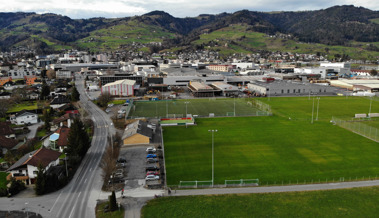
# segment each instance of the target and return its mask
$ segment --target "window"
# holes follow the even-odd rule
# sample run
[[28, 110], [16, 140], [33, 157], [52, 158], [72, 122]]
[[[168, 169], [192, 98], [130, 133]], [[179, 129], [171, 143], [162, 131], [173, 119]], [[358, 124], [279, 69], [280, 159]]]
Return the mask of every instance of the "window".
[[33, 175], [37, 175], [38, 171], [33, 171]]

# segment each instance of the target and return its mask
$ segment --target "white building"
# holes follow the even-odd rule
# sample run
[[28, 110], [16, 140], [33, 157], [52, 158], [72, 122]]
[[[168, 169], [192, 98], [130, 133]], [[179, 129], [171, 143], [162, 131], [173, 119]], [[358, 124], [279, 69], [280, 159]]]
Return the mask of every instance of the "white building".
[[34, 124], [38, 123], [38, 116], [37, 114], [25, 111], [23, 112], [21, 112], [15, 115], [11, 115], [10, 118], [11, 123], [14, 124], [18, 125], [29, 124]]
[[59, 79], [71, 79], [72, 77], [72, 72], [68, 70], [60, 70], [56, 71], [56, 78]]
[[7, 171], [11, 173], [13, 178], [17, 180], [20, 180], [24, 182], [28, 185], [30, 184], [34, 184], [38, 173], [38, 165], [42, 165], [46, 172], [50, 167], [59, 165], [59, 157], [62, 153], [48, 149], [47, 149], [42, 146], [40, 149], [28, 153], [22, 157], [14, 164], [10, 167]]
[[115, 96], [133, 96], [134, 94], [134, 87], [136, 82], [134, 80], [130, 80], [126, 79], [124, 80], [118, 80], [114, 82], [106, 84], [107, 85], [102, 86], [101, 91], [101, 93], [103, 93], [107, 92]]

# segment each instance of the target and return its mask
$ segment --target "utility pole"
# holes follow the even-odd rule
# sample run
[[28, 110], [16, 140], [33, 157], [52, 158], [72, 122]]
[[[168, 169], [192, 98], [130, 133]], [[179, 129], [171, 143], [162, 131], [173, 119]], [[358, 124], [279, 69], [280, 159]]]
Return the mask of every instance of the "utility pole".
[[187, 107], [188, 103], [191, 103], [187, 101], [188, 102], [184, 102], [186, 106], [186, 112], [185, 117], [186, 119], [185, 124], [187, 129]]
[[236, 108], [235, 95], [234, 98], [234, 118], [236, 115]]
[[214, 187], [214, 132], [215, 132], [219, 131], [217, 129], [213, 129], [211, 130], [207, 130], [212, 133], [212, 187]]

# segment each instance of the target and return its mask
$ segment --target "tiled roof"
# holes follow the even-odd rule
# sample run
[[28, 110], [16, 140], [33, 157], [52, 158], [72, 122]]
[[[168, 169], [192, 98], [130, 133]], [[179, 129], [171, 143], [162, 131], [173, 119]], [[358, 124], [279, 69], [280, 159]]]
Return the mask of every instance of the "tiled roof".
[[58, 137], [57, 145], [61, 147], [67, 146], [68, 140], [68, 135], [70, 131], [70, 128], [66, 127], [67, 126], [64, 126], [60, 127], [57, 131], [56, 129], [55, 133], [59, 134], [59, 139]]
[[66, 98], [68, 97], [60, 95], [56, 97], [51, 101], [50, 105], [55, 104], [61, 104], [70, 103], [70, 101]]
[[9, 150], [11, 149], [18, 144], [18, 141], [14, 139], [8, 138], [4, 137], [6, 136], [0, 135], [0, 147], [5, 148]]
[[12, 123], [9, 122], [0, 122], [0, 135], [8, 135], [15, 134], [15, 131], [11, 128], [10, 124]]
[[49, 163], [58, 159], [61, 154], [60, 152], [48, 149], [42, 146], [40, 149], [31, 152], [26, 154], [22, 157], [6, 171], [10, 171], [23, 166], [30, 165], [37, 167], [41, 164], [44, 167], [48, 166]]

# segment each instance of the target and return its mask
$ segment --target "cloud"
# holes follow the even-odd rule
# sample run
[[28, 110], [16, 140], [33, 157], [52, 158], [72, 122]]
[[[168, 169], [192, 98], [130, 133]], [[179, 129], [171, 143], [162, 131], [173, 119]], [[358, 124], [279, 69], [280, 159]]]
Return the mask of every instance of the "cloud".
[[94, 0], [43, 0], [14, 0], [0, 5], [0, 11], [7, 12], [14, 12], [18, 11], [44, 13], [54, 13], [68, 16], [74, 18], [104, 17], [110, 18], [140, 15], [155, 10], [162, 10], [167, 12], [176, 17], [193, 17], [202, 14], [216, 14], [224, 12], [230, 13], [244, 9], [255, 11], [286, 11], [313, 10], [324, 9], [336, 5], [349, 5], [353, 4], [357, 6], [362, 6], [374, 10], [379, 10], [379, 2], [370, 0], [320, 0], [314, 1], [292, 0], [285, 1], [281, 0], [258, 0], [254, 1], [238, 0], [229, 1], [223, 0], [147, 0], [143, 1], [137, 0], [110, 0], [106, 1]]

